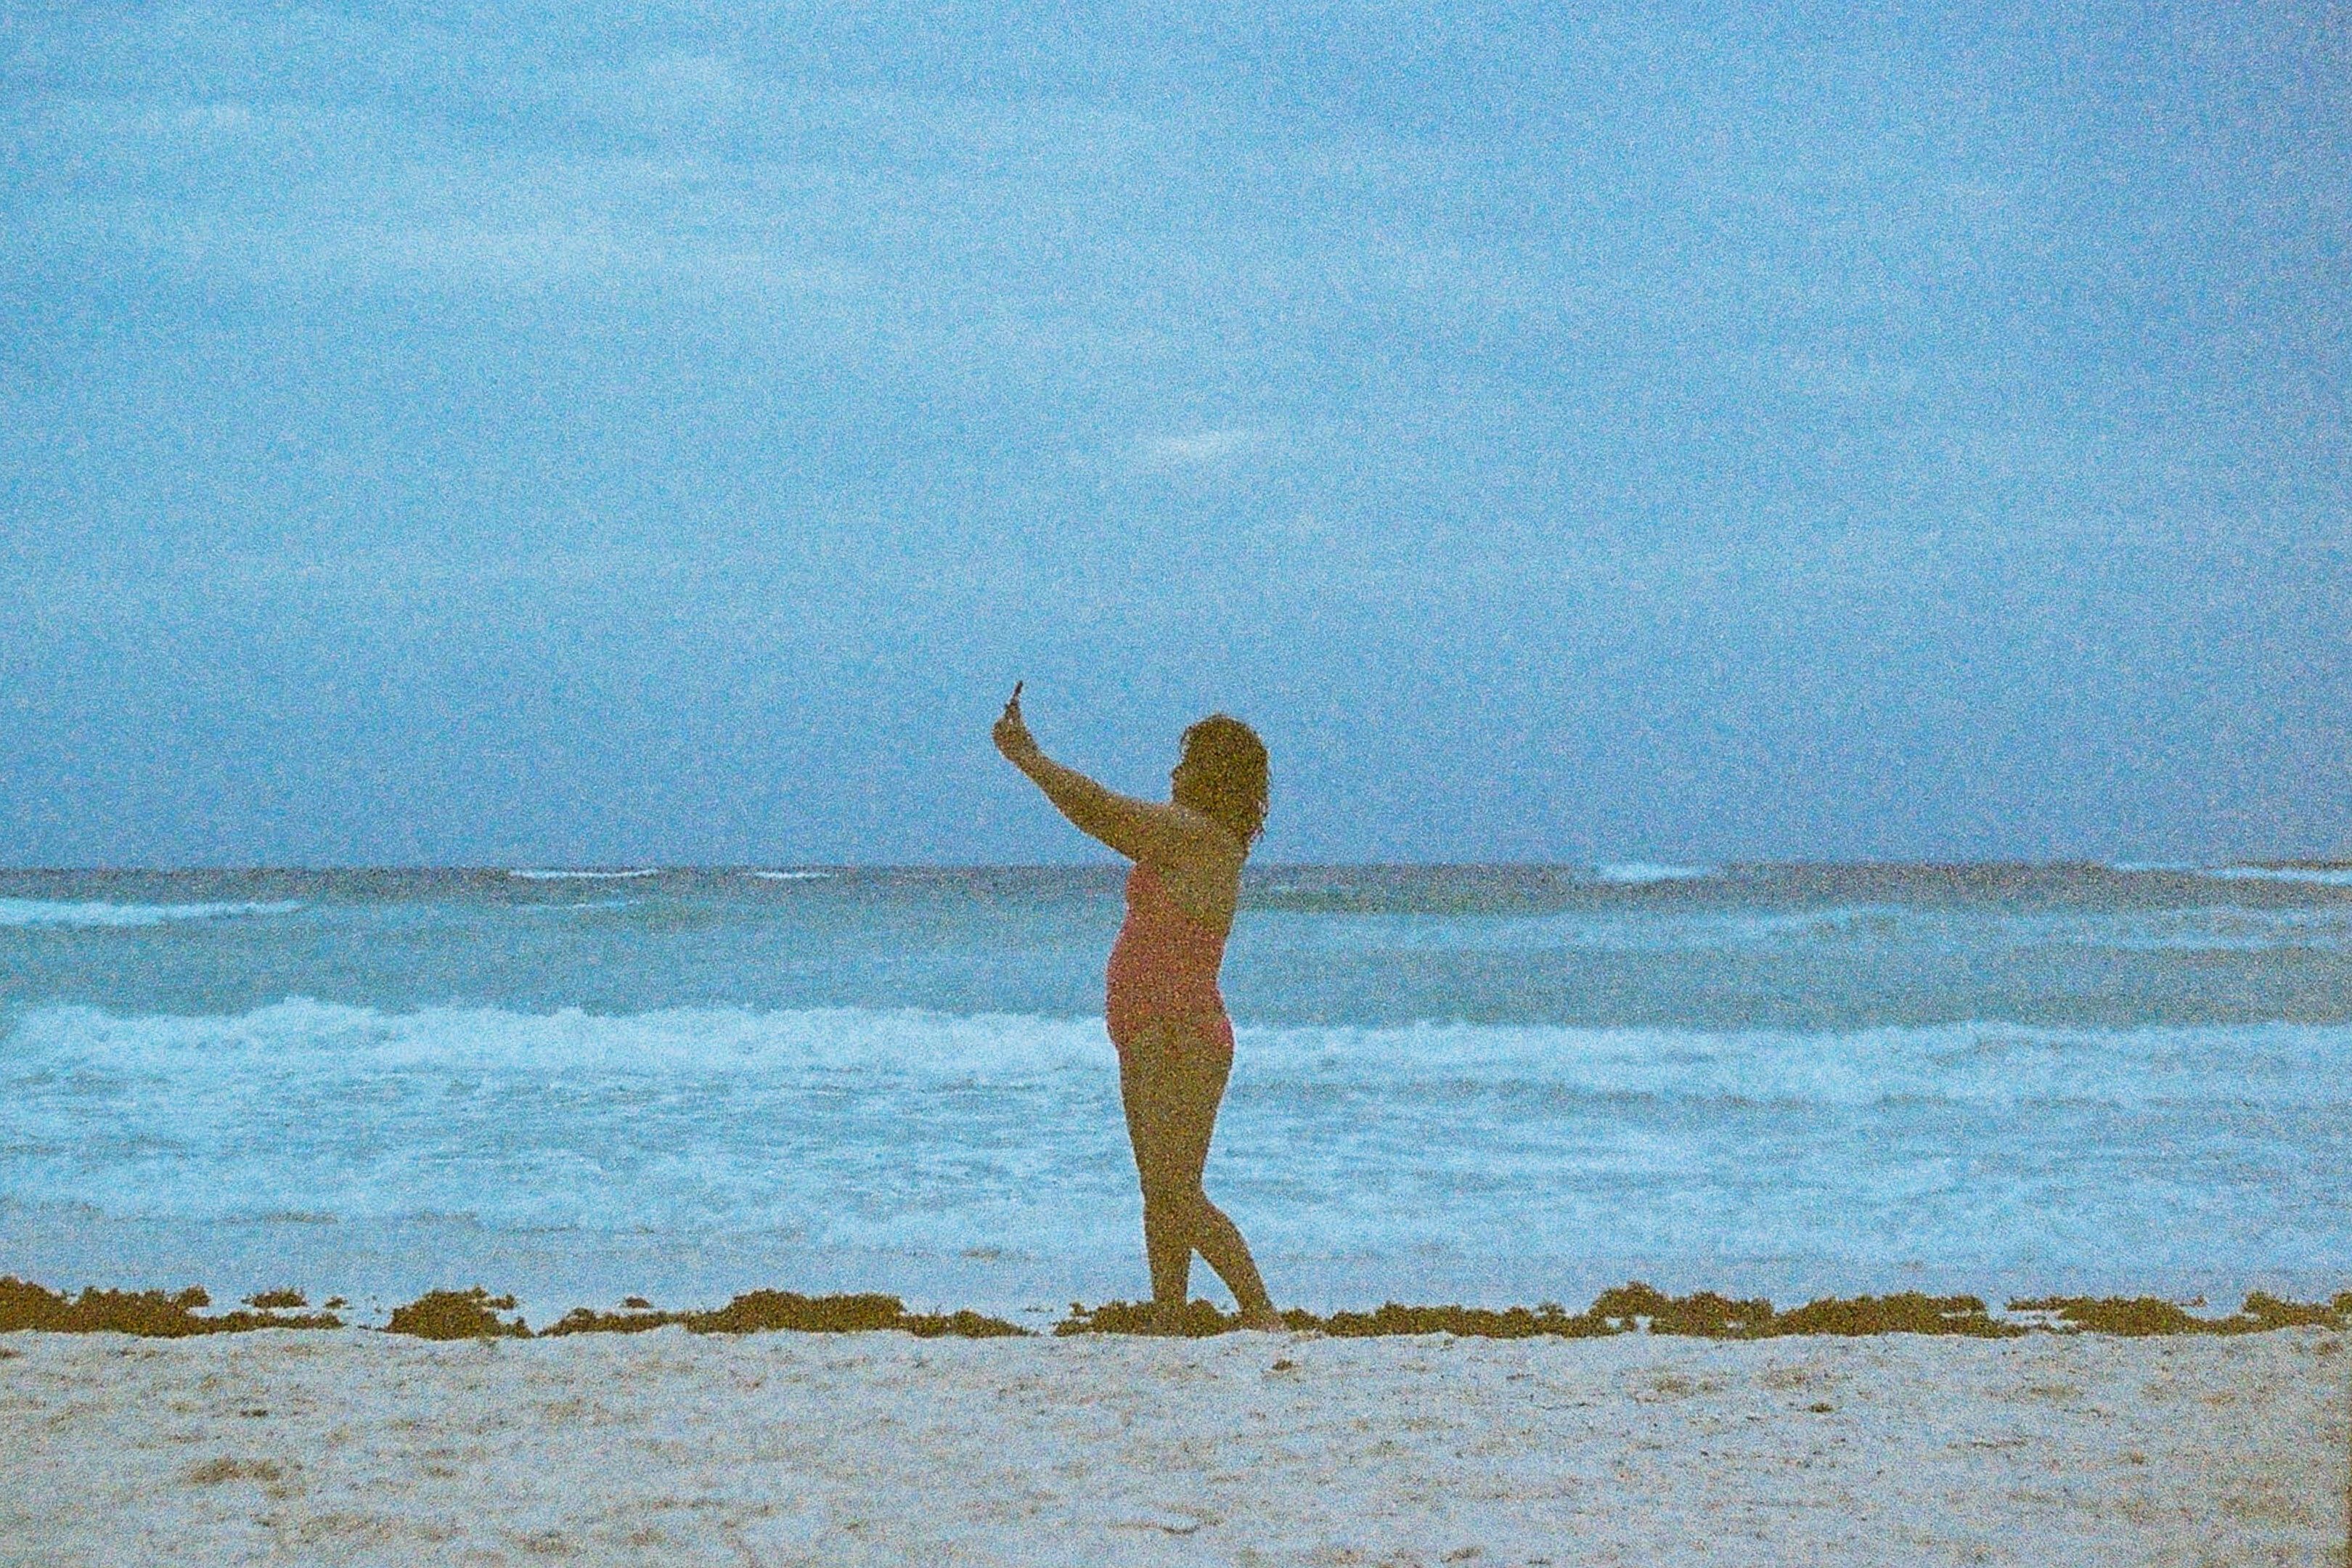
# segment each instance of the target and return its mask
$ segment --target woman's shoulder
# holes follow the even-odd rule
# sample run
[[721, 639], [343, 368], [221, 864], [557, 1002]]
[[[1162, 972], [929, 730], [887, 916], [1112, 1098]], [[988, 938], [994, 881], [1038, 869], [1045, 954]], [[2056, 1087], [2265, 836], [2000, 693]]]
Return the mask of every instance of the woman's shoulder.
[[1237, 876], [1252, 849], [1252, 842], [1217, 818], [1191, 806], [1172, 802], [1171, 806], [1184, 821], [1183, 847], [1187, 859], [1206, 866], [1213, 866]]

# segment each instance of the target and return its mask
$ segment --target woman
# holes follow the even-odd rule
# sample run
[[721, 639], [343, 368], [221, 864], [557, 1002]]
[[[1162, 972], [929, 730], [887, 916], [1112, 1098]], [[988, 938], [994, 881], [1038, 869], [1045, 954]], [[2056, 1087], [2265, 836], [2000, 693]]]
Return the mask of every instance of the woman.
[[1203, 1194], [1201, 1179], [1233, 1058], [1234, 1036], [1216, 982], [1223, 947], [1238, 903], [1241, 868], [1268, 809], [1267, 753], [1260, 739], [1242, 721], [1219, 713], [1186, 729], [1167, 805], [1124, 796], [1045, 756], [1022, 719], [1018, 684], [992, 731], [996, 746], [1078, 828], [1136, 863], [1126, 885], [1127, 913], [1108, 963], [1106, 1009], [1109, 1034], [1118, 1050], [1122, 1100], [1143, 1195], [1145, 1241], [1156, 1316], [1162, 1328], [1175, 1328], [1186, 1305], [1192, 1253], [1197, 1249], [1234, 1294], [1244, 1328], [1281, 1327], [1245, 1242], [1234, 1224]]

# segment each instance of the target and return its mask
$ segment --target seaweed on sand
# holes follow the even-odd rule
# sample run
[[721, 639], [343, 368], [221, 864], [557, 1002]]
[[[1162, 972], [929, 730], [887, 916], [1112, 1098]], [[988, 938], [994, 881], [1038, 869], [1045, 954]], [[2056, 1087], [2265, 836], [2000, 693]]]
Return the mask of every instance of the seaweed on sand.
[[601, 1313], [586, 1308], [576, 1309], [541, 1332], [547, 1337], [592, 1332], [639, 1332], [674, 1323], [698, 1333], [775, 1331], [852, 1332], [895, 1329], [920, 1337], [984, 1338], [1024, 1335], [1027, 1331], [1012, 1323], [966, 1310], [944, 1314], [910, 1314], [898, 1297], [872, 1293], [810, 1297], [789, 1291], [761, 1289], [739, 1294], [724, 1308], [703, 1312], [655, 1310], [646, 1303], [615, 1313]]
[[1672, 1298], [1640, 1281], [1602, 1292], [1591, 1310], [1591, 1315], [1629, 1327], [1643, 1321], [1650, 1333], [1718, 1338], [1758, 1338], [1817, 1335], [1858, 1336], [1897, 1332], [1980, 1337], [2012, 1337], [2026, 1331], [1991, 1319], [1984, 1300], [1972, 1295], [1931, 1297], [1916, 1291], [1882, 1297], [1825, 1298], [1780, 1312], [1766, 1299], [1730, 1299], [1706, 1290]]
[[758, 1289], [739, 1294], [725, 1307], [708, 1312], [684, 1314], [685, 1326], [698, 1332], [745, 1332], [774, 1331], [850, 1332], [896, 1328], [904, 1314], [903, 1302], [894, 1295], [865, 1293], [809, 1297], [792, 1291]]
[[[1459, 1336], [1490, 1338], [1586, 1337], [1617, 1331], [1590, 1315], [1570, 1316], [1557, 1303], [1495, 1310], [1454, 1305], [1413, 1307], [1391, 1301], [1369, 1313], [1341, 1310], [1326, 1318], [1297, 1308], [1279, 1312], [1284, 1329], [1341, 1337], [1378, 1337], [1449, 1332]], [[1172, 1322], [1152, 1304], [1114, 1300], [1092, 1309], [1073, 1301], [1069, 1316], [1054, 1327], [1055, 1336], [1106, 1333], [1205, 1338], [1239, 1330], [1240, 1317], [1225, 1314], [1205, 1300], [1193, 1300]]]
[[2243, 1303], [2241, 1313], [2255, 1320], [2263, 1329], [2311, 1326], [2342, 1329], [2352, 1326], [2352, 1291], [2340, 1292], [2329, 1302], [2305, 1303], [2276, 1298], [2259, 1290], [2249, 1293]]
[[1587, 1314], [1628, 1329], [1643, 1319], [1651, 1333], [1707, 1337], [1752, 1337], [1763, 1331], [1773, 1317], [1772, 1303], [1765, 1299], [1729, 1299], [1711, 1291], [1700, 1291], [1685, 1297], [1669, 1297], [1640, 1280], [1602, 1291]]
[[1207, 1300], [1191, 1300], [1172, 1320], [1154, 1304], [1113, 1300], [1090, 1310], [1073, 1300], [1069, 1316], [1053, 1326], [1055, 1337], [1094, 1333], [1179, 1337], [1210, 1337], [1239, 1329], [1240, 1319], [1222, 1312]]
[[615, 1312], [600, 1312], [588, 1307], [574, 1308], [557, 1321], [538, 1331], [538, 1337], [560, 1337], [582, 1333], [636, 1333], [683, 1321], [688, 1314], [657, 1310], [627, 1309]]
[[213, 1317], [198, 1316], [196, 1310], [211, 1305], [209, 1294], [194, 1285], [171, 1295], [160, 1290], [129, 1291], [87, 1288], [75, 1299], [13, 1277], [0, 1277], [0, 1332], [26, 1330], [63, 1332], [118, 1332], [147, 1337], [175, 1338], [273, 1328], [298, 1329], [333, 1329], [344, 1326], [333, 1313], [297, 1315], [241, 1310]]
[[2352, 1327], [2352, 1292], [2339, 1293], [2332, 1302], [2305, 1303], [2279, 1299], [2261, 1291], [2250, 1292], [2238, 1314], [2219, 1318], [2199, 1318], [2174, 1302], [2149, 1297], [2129, 1298], [2049, 1297], [2011, 1300], [2008, 1310], [2050, 1312], [2076, 1331], [2093, 1331], [2136, 1337], [2178, 1334], [2231, 1335], [2302, 1326]]
[[383, 1331], [440, 1341], [528, 1336], [530, 1331], [520, 1316], [508, 1322], [496, 1316], [499, 1311], [510, 1310], [517, 1305], [513, 1295], [492, 1297], [478, 1284], [465, 1291], [433, 1290], [415, 1301], [394, 1309]]
[[1871, 1335], [1895, 1332], [1995, 1338], [2015, 1337], [2028, 1331], [2022, 1325], [2005, 1323], [1990, 1318], [1985, 1301], [1974, 1296], [1930, 1297], [1918, 1292], [1904, 1292], [1885, 1297], [1826, 1298], [1774, 1316], [1759, 1331], [1764, 1335]]
[[[1127, 1334], [1162, 1337], [1210, 1337], [1240, 1330], [1243, 1325], [1239, 1315], [1223, 1313], [1207, 1300], [1191, 1300], [1172, 1321], [1153, 1303], [1113, 1300], [1089, 1310], [1077, 1300], [1071, 1303], [1069, 1315], [1053, 1327], [1056, 1338], [1083, 1334]], [[1322, 1331], [1324, 1321], [1305, 1310], [1292, 1308], [1278, 1314], [1286, 1329], [1306, 1331]]]
[[986, 1316], [969, 1310], [959, 1310], [949, 1314], [902, 1314], [897, 1327], [919, 1338], [952, 1337], [973, 1338], [1028, 1337], [1030, 1331], [1006, 1321]]
[[[1906, 1292], [1884, 1297], [1827, 1298], [1777, 1313], [1769, 1300], [1732, 1299], [1707, 1290], [1676, 1298], [1634, 1280], [1602, 1292], [1586, 1312], [1570, 1314], [1555, 1302], [1497, 1309], [1387, 1303], [1371, 1311], [1339, 1310], [1325, 1318], [1297, 1308], [1279, 1314], [1285, 1329], [1345, 1338], [1447, 1333], [1472, 1339], [1582, 1338], [1630, 1331], [1730, 1339], [1891, 1333], [2012, 1337], [2045, 1327], [1993, 1319], [1979, 1298]], [[817, 1296], [761, 1289], [740, 1294], [715, 1311], [659, 1310], [635, 1296], [616, 1313], [578, 1308], [541, 1332], [548, 1337], [590, 1332], [635, 1333], [675, 1323], [697, 1333], [902, 1331], [923, 1338], [1024, 1336], [1029, 1330], [971, 1310], [909, 1314], [899, 1297], [877, 1293]], [[0, 1332], [23, 1330], [179, 1337], [271, 1328], [336, 1329], [344, 1325], [333, 1310], [304, 1313], [305, 1297], [289, 1287], [257, 1292], [240, 1310], [206, 1317], [210, 1296], [195, 1286], [175, 1293], [85, 1289], [77, 1299], [10, 1277], [0, 1277]], [[2048, 1297], [2011, 1300], [2009, 1310], [2047, 1314], [2055, 1331], [2139, 1336], [2171, 1334], [2232, 1335], [2297, 1327], [2352, 1328], [2352, 1290], [2318, 1302], [2294, 1302], [2255, 1290], [2228, 1317], [2198, 1317], [2172, 1302], [2154, 1298]], [[440, 1341], [530, 1336], [510, 1296], [493, 1297], [479, 1285], [465, 1291], [436, 1290], [394, 1310], [385, 1331]], [[1232, 1332], [1242, 1323], [1205, 1300], [1190, 1301], [1171, 1323], [1151, 1304], [1113, 1300], [1090, 1309], [1076, 1301], [1052, 1331], [1057, 1336], [1096, 1333], [1202, 1337]]]
[[1080, 1302], [1070, 1302], [1070, 1316], [1054, 1324], [1054, 1338], [1066, 1338], [1074, 1333], [1139, 1333], [1180, 1340], [1202, 1340], [1217, 1333], [1227, 1333], [1243, 1325], [1241, 1317], [1229, 1317], [1202, 1300], [1189, 1300], [1173, 1321], [1150, 1302], [1105, 1302], [1099, 1307], [1087, 1307]]
[[[1391, 1301], [1370, 1312], [1341, 1310], [1323, 1318], [1298, 1310], [1282, 1313], [1286, 1328], [1343, 1337], [1377, 1337], [1446, 1333], [1461, 1337], [1508, 1339], [1593, 1337], [1643, 1330], [1654, 1334], [1732, 1339], [1810, 1335], [1859, 1336], [1895, 1332], [2011, 1338], [2029, 1330], [1992, 1319], [1983, 1300], [1973, 1296], [1933, 1297], [1912, 1291], [1884, 1297], [1824, 1298], [1785, 1312], [1776, 1312], [1769, 1299], [1733, 1299], [1707, 1290], [1675, 1298], [1639, 1280], [1602, 1291], [1584, 1313], [1569, 1314], [1557, 1302], [1495, 1309], [1459, 1306], [1410, 1306]], [[1171, 1327], [1148, 1304], [1113, 1301], [1090, 1310], [1074, 1301], [1069, 1316], [1055, 1327], [1055, 1335], [1102, 1333], [1208, 1335], [1230, 1331], [1240, 1324], [1205, 1301], [1194, 1300]], [[2286, 1311], [2326, 1311], [2282, 1303], [2272, 1309], [2274, 1319]]]
[[1336, 1337], [1374, 1337], [1445, 1332], [1460, 1337], [1507, 1339], [1596, 1337], [1622, 1331], [1597, 1312], [1570, 1315], [1557, 1303], [1546, 1302], [1532, 1310], [1520, 1305], [1498, 1310], [1450, 1305], [1414, 1308], [1391, 1301], [1370, 1313], [1339, 1310], [1320, 1321], [1322, 1331]]

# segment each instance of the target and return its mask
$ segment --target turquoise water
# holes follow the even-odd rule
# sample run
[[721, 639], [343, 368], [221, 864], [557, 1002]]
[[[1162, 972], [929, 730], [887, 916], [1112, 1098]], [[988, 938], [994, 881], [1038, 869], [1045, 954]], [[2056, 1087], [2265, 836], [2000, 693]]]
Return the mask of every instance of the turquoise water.
[[[1240, 1050], [1209, 1180], [1292, 1300], [1575, 1298], [1638, 1268], [1660, 1283], [1770, 1289], [2340, 1288], [2351, 1279], [2352, 872], [2341, 868], [1623, 868], [1254, 870], [1226, 965]], [[1034, 870], [0, 874], [0, 1270], [59, 1283], [292, 1282], [356, 1295], [487, 1279], [558, 1307], [641, 1290], [708, 1295], [753, 1284], [873, 1288], [1003, 1307], [1142, 1291], [1136, 1201], [1100, 1014], [1100, 968], [1120, 911], [1114, 868]]]

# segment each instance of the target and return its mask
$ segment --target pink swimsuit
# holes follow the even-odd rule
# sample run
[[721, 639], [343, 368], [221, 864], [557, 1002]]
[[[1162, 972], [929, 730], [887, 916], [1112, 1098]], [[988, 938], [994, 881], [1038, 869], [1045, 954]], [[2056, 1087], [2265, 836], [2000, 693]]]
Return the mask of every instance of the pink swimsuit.
[[1226, 938], [1177, 906], [1156, 873], [1139, 862], [1127, 880], [1127, 916], [1110, 953], [1107, 974], [1106, 1009], [1108, 1033], [1123, 1056], [1140, 1031], [1163, 1019], [1185, 1019], [1230, 1058], [1234, 1040], [1217, 981]]

